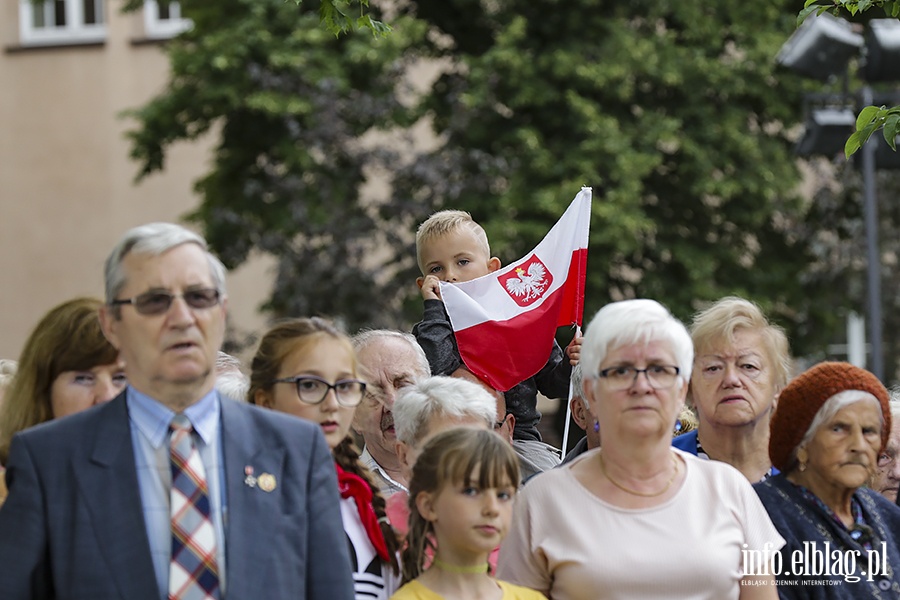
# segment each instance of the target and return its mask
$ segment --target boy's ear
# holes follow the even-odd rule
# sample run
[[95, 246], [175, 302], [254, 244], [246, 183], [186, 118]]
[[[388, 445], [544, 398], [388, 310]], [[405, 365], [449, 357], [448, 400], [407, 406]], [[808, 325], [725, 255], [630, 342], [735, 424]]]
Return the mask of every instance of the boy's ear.
[[494, 272], [501, 268], [502, 264], [499, 258], [495, 257], [491, 257], [488, 262], [488, 272]]
[[416, 279], [416, 283], [419, 289], [421, 290], [423, 286], [424, 281], [424, 277], [421, 277], [421, 276]]
[[434, 497], [432, 493], [422, 491], [416, 497], [416, 507], [420, 515], [427, 521], [432, 522], [437, 521], [437, 515], [434, 510]]

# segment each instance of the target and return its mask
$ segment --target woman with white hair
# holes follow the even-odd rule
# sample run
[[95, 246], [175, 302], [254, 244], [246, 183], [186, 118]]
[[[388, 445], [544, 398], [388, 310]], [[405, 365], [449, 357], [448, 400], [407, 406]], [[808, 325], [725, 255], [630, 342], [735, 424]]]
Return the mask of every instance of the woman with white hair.
[[471, 426], [491, 430], [497, 418], [496, 399], [481, 386], [467, 380], [445, 376], [432, 376], [404, 388], [399, 393], [393, 408], [398, 457], [407, 479], [412, 475], [412, 467], [419, 452], [427, 440], [438, 432], [458, 426]]
[[[497, 419], [496, 399], [481, 386], [468, 380], [445, 376], [431, 376], [400, 389], [393, 408], [394, 426], [397, 440], [396, 450], [403, 474], [407, 480], [412, 474], [412, 468], [421, 449], [429, 439], [438, 433], [457, 426], [468, 426], [490, 430]], [[409, 513], [408, 494], [401, 490], [387, 498], [387, 514], [396, 531], [402, 536], [406, 535]]]
[[780, 548], [783, 543], [747, 480], [730, 465], [699, 458], [671, 447], [671, 433], [683, 405], [692, 368], [693, 348], [686, 328], [662, 306], [653, 300], [631, 300], [609, 304], [600, 310], [587, 327], [582, 348], [583, 392], [600, 427], [602, 448], [589, 451], [571, 463], [535, 477], [518, 496], [511, 531], [501, 548], [497, 577], [541, 591], [552, 599], [653, 598], [707, 600], [777, 598], [772, 576], [745, 575], [743, 559], [747, 552]]

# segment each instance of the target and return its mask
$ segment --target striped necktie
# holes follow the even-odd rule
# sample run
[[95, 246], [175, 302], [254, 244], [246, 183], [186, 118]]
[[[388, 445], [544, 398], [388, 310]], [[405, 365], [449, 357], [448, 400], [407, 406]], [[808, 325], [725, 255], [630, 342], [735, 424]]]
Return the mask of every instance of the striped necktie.
[[169, 575], [168, 600], [203, 600], [220, 598], [215, 532], [210, 516], [210, 503], [204, 467], [192, 436], [193, 429], [188, 418], [182, 414], [176, 414], [170, 425], [171, 433], [170, 447], [172, 480], [170, 500], [172, 547]]

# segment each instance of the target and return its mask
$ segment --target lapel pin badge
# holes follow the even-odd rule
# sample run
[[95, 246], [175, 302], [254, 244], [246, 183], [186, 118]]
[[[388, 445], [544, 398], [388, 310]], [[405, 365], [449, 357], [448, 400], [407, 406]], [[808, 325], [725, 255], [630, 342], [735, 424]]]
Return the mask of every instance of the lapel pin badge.
[[260, 489], [266, 492], [271, 492], [276, 489], [277, 484], [275, 476], [271, 474], [267, 473], [262, 473], [258, 479], [258, 484]]
[[244, 467], [245, 476], [244, 480], [244, 484], [251, 488], [255, 488], [259, 480], [253, 475], [254, 471], [253, 467], [248, 465]]

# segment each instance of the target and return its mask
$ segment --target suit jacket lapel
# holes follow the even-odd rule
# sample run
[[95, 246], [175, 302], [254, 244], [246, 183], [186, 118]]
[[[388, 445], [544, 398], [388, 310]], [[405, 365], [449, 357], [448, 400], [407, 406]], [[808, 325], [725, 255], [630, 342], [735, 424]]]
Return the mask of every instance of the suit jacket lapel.
[[86, 466], [75, 465], [81, 494], [89, 508], [102, 554], [122, 598], [156, 600], [160, 598], [149, 548], [136, 469], [124, 392], [99, 411], [94, 448]]
[[[225, 595], [231, 598], [250, 598], [258, 596], [268, 583], [264, 579], [268, 563], [265, 548], [260, 545], [267, 532], [277, 531], [277, 519], [283, 514], [279, 504], [285, 455], [285, 449], [273, 445], [271, 441], [262, 439], [264, 435], [254, 423], [252, 411], [258, 410], [220, 396], [222, 425], [221, 432], [225, 471], [225, 484], [227, 492], [226, 553], [227, 565]], [[266, 484], [260, 481], [262, 475], [267, 476]], [[275, 485], [274, 489], [267, 489], [270, 482]]]

